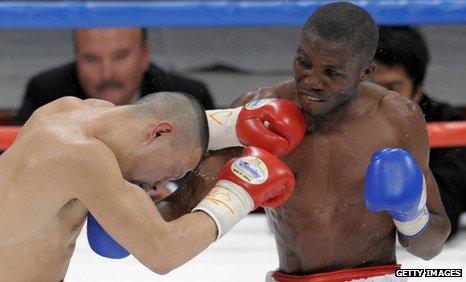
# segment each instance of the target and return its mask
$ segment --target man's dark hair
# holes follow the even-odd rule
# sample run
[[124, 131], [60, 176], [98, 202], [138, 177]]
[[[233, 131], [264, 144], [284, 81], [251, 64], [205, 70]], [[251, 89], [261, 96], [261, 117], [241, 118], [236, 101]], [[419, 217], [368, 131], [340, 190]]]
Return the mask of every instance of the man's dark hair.
[[398, 26], [394, 27], [386, 26], [380, 26], [379, 31], [380, 37], [375, 57], [376, 61], [384, 65], [391, 67], [399, 65], [405, 69], [412, 82], [415, 90], [424, 80], [428, 63], [429, 63], [429, 52], [423, 37], [417, 29], [407, 26]]
[[302, 36], [306, 37], [310, 35], [315, 34], [325, 40], [344, 43], [351, 48], [354, 54], [360, 57], [365, 64], [371, 62], [373, 59], [378, 40], [378, 31], [377, 26], [370, 14], [363, 9], [353, 4], [345, 2], [337, 2], [325, 5], [317, 9], [308, 19], [304, 27]]
[[161, 120], [168, 120], [174, 122], [178, 128], [179, 136], [182, 136], [182, 140], [177, 140], [182, 144], [186, 145], [199, 142], [204, 154], [207, 150], [209, 142], [209, 131], [207, 118], [202, 104], [193, 96], [185, 93], [177, 92], [159, 92], [144, 96], [130, 104], [130, 107], [136, 106], [134, 112], [145, 117]]

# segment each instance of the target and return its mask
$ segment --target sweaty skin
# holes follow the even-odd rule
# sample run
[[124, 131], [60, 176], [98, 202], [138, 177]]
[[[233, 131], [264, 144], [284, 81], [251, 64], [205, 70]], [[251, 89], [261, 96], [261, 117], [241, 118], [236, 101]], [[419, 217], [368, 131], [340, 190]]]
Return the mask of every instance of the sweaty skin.
[[[396, 229], [390, 216], [386, 212], [372, 213], [365, 207], [363, 183], [365, 172], [373, 152], [386, 147], [398, 147], [408, 149], [417, 160], [425, 176], [427, 184], [427, 207], [431, 213], [429, 225], [423, 234], [412, 240], [400, 236], [401, 243], [411, 252], [428, 260], [439, 252], [448, 233], [448, 221], [439, 197], [438, 188], [428, 167], [428, 159], [429, 147], [426, 132], [426, 126], [419, 108], [412, 102], [397, 94], [371, 83], [363, 82], [357, 88], [355, 97], [345, 110], [344, 121], [335, 127], [316, 127], [311, 124], [302, 143], [290, 154], [282, 159], [291, 169], [295, 176], [297, 182], [294, 194], [283, 206], [265, 211], [275, 235], [280, 263], [279, 270], [291, 274], [305, 274], [368, 266], [376, 266], [396, 263], [395, 250]], [[178, 191], [159, 206], [169, 214], [167, 218], [174, 218], [187, 211], [206, 193], [203, 189], [208, 190], [222, 163], [237, 153], [235, 149], [213, 152], [187, 180], [186, 187]], [[265, 88], [247, 94], [236, 101], [234, 107], [258, 98], [278, 96], [292, 100], [298, 100], [290, 82], [289, 82], [275, 87], [275, 91], [269, 91]], [[182, 193], [190, 195], [183, 198]]]
[[109, 233], [147, 267], [158, 273], [165, 273], [191, 258], [214, 241], [216, 234], [216, 225], [207, 214], [200, 212], [187, 215], [171, 223], [166, 223], [156, 211], [152, 201], [142, 189], [124, 180], [114, 154], [111, 150], [95, 137], [94, 132], [87, 125], [103, 111], [115, 106], [110, 103], [92, 99], [83, 101], [77, 98], [67, 97], [51, 103], [37, 110], [22, 129], [15, 143], [0, 158], [0, 231], [0, 281], [59, 281], [64, 278], [74, 249], [77, 237], [89, 210]]

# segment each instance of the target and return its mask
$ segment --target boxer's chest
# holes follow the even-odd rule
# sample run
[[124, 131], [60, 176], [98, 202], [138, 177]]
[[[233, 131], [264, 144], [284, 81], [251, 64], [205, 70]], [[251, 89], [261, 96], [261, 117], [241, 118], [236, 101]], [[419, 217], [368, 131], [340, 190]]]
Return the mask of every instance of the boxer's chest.
[[[308, 133], [295, 151], [284, 159], [294, 173], [296, 180], [296, 188], [289, 201], [283, 206], [276, 210], [278, 218], [281, 213], [293, 218], [305, 217], [309, 220], [314, 219], [316, 224], [328, 224], [349, 215], [360, 214], [367, 214], [364, 202], [364, 176], [372, 155], [375, 151], [387, 147], [400, 147], [399, 135], [384, 123], [372, 120], [370, 123], [362, 121], [354, 123], [338, 131], [328, 134], [318, 134]], [[285, 219], [293, 224], [294, 219]], [[300, 225], [298, 219], [296, 225]]]

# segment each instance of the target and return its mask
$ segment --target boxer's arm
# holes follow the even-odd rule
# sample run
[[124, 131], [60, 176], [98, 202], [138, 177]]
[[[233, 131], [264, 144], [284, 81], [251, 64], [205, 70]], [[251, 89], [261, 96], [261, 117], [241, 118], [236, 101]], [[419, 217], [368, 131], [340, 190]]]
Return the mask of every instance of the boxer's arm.
[[[424, 259], [430, 259], [437, 255], [441, 250], [446, 239], [450, 231], [450, 224], [439, 195], [438, 187], [429, 166], [429, 153], [430, 149], [427, 134], [426, 124], [422, 112], [417, 104], [397, 95], [390, 95], [385, 99], [387, 104], [386, 110], [390, 111], [389, 115], [394, 118], [393, 123], [397, 128], [402, 140], [404, 147], [413, 155], [420, 167], [424, 175], [426, 183], [427, 199], [426, 205], [429, 211], [429, 221], [425, 230], [415, 237], [406, 237], [399, 233], [399, 241], [409, 252]], [[394, 115], [393, 112], [398, 112], [398, 115]]]
[[190, 212], [211, 190], [218, 179], [217, 178], [221, 168], [228, 160], [237, 156], [241, 155], [243, 148], [238, 147], [236, 148], [229, 148], [211, 152], [200, 164], [196, 169], [189, 174], [181, 187], [166, 199], [158, 203], [157, 204], [157, 208], [165, 220], [170, 221]]
[[234, 107], [242, 106], [249, 102], [257, 99], [268, 98], [281, 98], [286, 99], [292, 101], [296, 101], [296, 90], [294, 80], [290, 79], [290, 80], [285, 81], [275, 85], [267, 87], [262, 87], [256, 90], [250, 91], [239, 97], [233, 102], [231, 106]]
[[[63, 169], [62, 173], [69, 181], [69, 185], [64, 185], [69, 192], [71, 197], [78, 198], [88, 209], [107, 232], [119, 243], [147, 267], [153, 271], [160, 274], [166, 273], [188, 261], [207, 247], [215, 240], [217, 233], [216, 225], [210, 216], [203, 212], [197, 212], [189, 214], [169, 223], [165, 222], [155, 208], [151, 200], [142, 189], [125, 181], [122, 176], [116, 159], [111, 152], [105, 152], [101, 149], [87, 149], [79, 155], [90, 155], [95, 157], [91, 160], [86, 160], [76, 156], [72, 159], [57, 165]], [[57, 179], [58, 182], [64, 179]]]

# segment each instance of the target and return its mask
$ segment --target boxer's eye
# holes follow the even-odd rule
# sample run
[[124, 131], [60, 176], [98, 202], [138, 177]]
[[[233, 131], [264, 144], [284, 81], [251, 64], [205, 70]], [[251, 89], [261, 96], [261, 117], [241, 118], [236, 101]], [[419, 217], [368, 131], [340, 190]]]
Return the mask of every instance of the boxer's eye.
[[302, 58], [298, 58], [298, 61], [299, 65], [306, 69], [310, 69], [312, 67], [310, 63], [309, 63], [303, 59]]
[[332, 69], [326, 69], [325, 72], [326, 75], [330, 77], [342, 77], [342, 74], [337, 71], [336, 71]]

